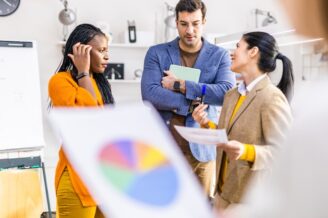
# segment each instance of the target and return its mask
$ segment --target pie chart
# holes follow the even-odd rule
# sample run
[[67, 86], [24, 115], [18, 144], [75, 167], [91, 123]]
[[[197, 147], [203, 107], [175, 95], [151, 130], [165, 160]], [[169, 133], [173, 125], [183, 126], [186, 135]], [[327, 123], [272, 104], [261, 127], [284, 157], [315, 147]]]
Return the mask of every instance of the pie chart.
[[125, 140], [116, 140], [116, 141], [105, 144], [98, 157], [99, 168], [106, 181], [118, 191], [136, 201], [152, 206], [164, 207], [172, 203], [175, 199], [177, 195], [179, 187], [178, 176], [176, 169], [162, 152], [155, 147], [139, 141]]

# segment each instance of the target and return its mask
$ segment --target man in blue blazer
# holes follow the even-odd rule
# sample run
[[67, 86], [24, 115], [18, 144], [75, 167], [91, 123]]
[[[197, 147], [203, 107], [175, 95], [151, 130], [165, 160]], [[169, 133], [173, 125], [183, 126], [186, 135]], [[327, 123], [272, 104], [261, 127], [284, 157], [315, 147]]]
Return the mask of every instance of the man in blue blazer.
[[[225, 93], [235, 85], [235, 76], [230, 70], [231, 61], [227, 51], [208, 42], [202, 37], [203, 27], [206, 21], [205, 17], [206, 13], [206, 5], [200, 0], [180, 0], [176, 7], [176, 22], [179, 35], [176, 39], [170, 42], [154, 46], [149, 49], [145, 58], [143, 74], [141, 84], [142, 96], [143, 100], [151, 102], [158, 111], [166, 123], [190, 165], [197, 176], [209, 197], [214, 197], [215, 175], [215, 166], [216, 150], [215, 146], [201, 145], [187, 142], [174, 130], [174, 125], [193, 127], [199, 127], [192, 118], [190, 109], [195, 102], [202, 94], [202, 86], [206, 85], [205, 103], [210, 105], [208, 109], [208, 115], [214, 122], [218, 122], [218, 115], [217, 106], [222, 105]], [[176, 77], [173, 73], [168, 70], [171, 64], [179, 65], [196, 68], [201, 70], [200, 78], [198, 83], [183, 80]]]

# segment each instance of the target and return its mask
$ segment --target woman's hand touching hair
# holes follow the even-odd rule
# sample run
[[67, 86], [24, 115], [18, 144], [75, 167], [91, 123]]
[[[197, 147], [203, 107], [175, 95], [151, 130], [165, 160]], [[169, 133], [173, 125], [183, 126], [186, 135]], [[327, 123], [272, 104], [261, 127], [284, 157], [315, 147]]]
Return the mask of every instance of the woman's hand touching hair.
[[78, 70], [78, 74], [83, 73], [81, 72], [89, 73], [90, 69], [90, 53], [92, 49], [92, 46], [88, 45], [85, 45], [80, 43], [76, 43], [73, 47], [73, 54], [68, 54], [69, 58], [70, 58], [77, 69]]

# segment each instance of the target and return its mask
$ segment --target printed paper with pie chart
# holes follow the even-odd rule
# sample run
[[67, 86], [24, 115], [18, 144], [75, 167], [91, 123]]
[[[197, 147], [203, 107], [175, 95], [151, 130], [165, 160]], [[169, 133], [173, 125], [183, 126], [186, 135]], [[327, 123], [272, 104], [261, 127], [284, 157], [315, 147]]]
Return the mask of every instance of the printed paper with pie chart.
[[124, 139], [106, 143], [100, 151], [98, 161], [99, 169], [104, 177], [108, 184], [114, 186], [116, 190], [127, 196], [131, 199], [150, 206], [163, 207], [168, 206], [173, 203], [176, 198], [179, 191], [179, 178], [175, 168], [164, 154], [160, 150], [153, 146], [142, 142], [125, 139]]
[[74, 109], [56, 108], [51, 110], [50, 120], [63, 141], [63, 148], [74, 169], [78, 174], [94, 200], [106, 217], [125, 218], [200, 218], [213, 218], [213, 213], [203, 190], [188, 163], [156, 109], [146, 102], [141, 103], [110, 106], [99, 109], [95, 108], [78, 108]]

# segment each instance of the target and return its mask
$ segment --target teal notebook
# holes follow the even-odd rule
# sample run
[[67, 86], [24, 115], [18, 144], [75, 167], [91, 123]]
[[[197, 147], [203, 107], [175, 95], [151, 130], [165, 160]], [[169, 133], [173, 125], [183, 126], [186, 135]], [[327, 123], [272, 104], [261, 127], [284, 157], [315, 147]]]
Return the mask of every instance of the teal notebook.
[[174, 73], [177, 78], [184, 80], [192, 81], [197, 83], [199, 82], [200, 74], [201, 73], [200, 69], [192, 68], [176, 65], [171, 65], [170, 67], [170, 71]]

